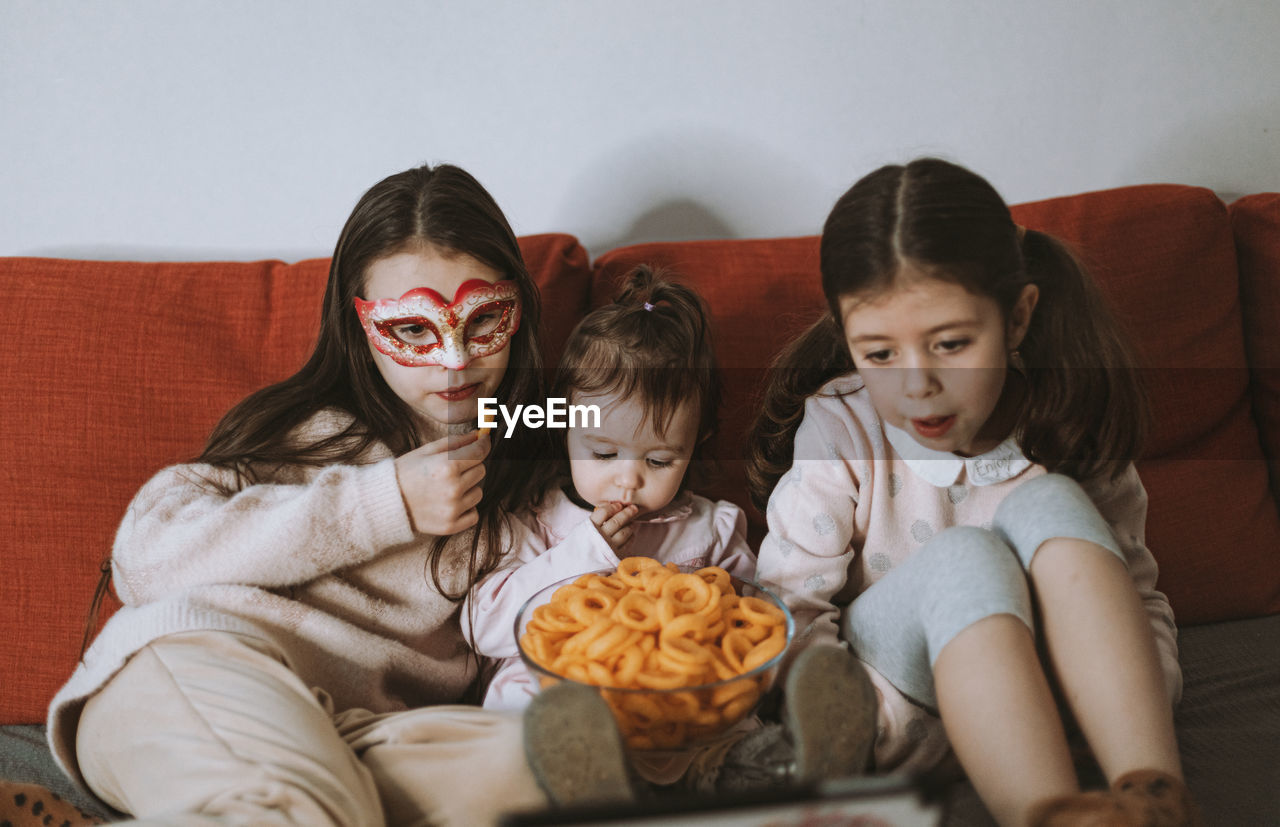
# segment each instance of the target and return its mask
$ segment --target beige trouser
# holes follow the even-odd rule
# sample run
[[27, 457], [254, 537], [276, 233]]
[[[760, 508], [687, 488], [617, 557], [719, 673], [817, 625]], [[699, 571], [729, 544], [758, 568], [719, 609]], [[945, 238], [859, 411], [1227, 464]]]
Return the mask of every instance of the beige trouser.
[[378, 715], [359, 709], [332, 715], [323, 692], [310, 690], [286, 665], [271, 643], [226, 632], [195, 632], [163, 637], [138, 652], [115, 678], [86, 704], [77, 733], [78, 762], [88, 784], [106, 803], [153, 824], [490, 825], [506, 810], [538, 808], [547, 803], [525, 763], [519, 716], [464, 706], [439, 706]]

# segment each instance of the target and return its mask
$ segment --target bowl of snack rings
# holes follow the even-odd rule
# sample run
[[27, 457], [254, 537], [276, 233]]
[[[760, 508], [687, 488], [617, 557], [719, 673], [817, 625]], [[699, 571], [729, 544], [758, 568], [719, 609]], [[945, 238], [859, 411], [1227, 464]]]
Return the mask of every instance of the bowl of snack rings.
[[529, 598], [518, 614], [515, 629], [521, 657], [542, 688], [564, 680], [596, 686], [612, 710], [630, 750], [666, 750], [692, 746], [724, 732], [754, 712], [764, 694], [771, 688], [795, 630], [791, 614], [777, 596], [759, 584], [738, 579], [721, 567], [684, 568], [641, 557], [628, 557], [615, 570], [590, 573], [552, 584]]

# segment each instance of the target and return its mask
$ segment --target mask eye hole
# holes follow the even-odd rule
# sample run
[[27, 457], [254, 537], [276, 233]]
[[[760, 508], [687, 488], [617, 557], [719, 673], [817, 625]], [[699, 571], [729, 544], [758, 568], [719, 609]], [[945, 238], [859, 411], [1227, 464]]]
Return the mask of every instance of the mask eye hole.
[[390, 343], [397, 343], [415, 353], [424, 353], [440, 346], [441, 340], [437, 328], [430, 320], [420, 317], [402, 317], [375, 323], [379, 334]]
[[407, 344], [417, 347], [427, 347], [439, 343], [440, 339], [434, 325], [424, 320], [412, 320], [397, 323], [391, 326], [389, 332], [391, 336]]
[[465, 338], [468, 342], [479, 344], [485, 344], [497, 333], [502, 330], [511, 314], [511, 301], [491, 302], [477, 308], [468, 318], [464, 334]]

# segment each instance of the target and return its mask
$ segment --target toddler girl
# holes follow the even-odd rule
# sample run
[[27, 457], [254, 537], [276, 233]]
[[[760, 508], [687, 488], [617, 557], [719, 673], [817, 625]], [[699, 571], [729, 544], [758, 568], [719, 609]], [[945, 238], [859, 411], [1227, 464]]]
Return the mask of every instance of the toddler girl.
[[[588, 572], [616, 569], [622, 556], [643, 556], [684, 566], [719, 566], [745, 580], [754, 576], [754, 555], [747, 544], [745, 515], [731, 502], [713, 502], [686, 490], [688, 471], [716, 429], [720, 386], [705, 308], [696, 293], [641, 266], [630, 274], [618, 299], [584, 318], [569, 340], [550, 395], [573, 405], [596, 405], [600, 411], [600, 425], [568, 429], [559, 461], [546, 467], [547, 491], [537, 506], [522, 516], [522, 535], [505, 564], [475, 587], [461, 618], [479, 653], [502, 660], [486, 694], [485, 706], [503, 709], [531, 706], [526, 715], [526, 747], [532, 768], [555, 804], [632, 799], [632, 774], [655, 786], [676, 784], [703, 792], [771, 783], [775, 780], [756, 760], [735, 758], [738, 740], [757, 723], [748, 720], [714, 743], [687, 750], [635, 753], [628, 761], [610, 711], [594, 689], [565, 682], [538, 693], [534, 680], [520, 661], [513, 629], [518, 610], [531, 595], [555, 582]], [[805, 758], [811, 775], [831, 775], [830, 766], [842, 761], [838, 745], [849, 741], [843, 707], [833, 702], [863, 690], [861, 685], [816, 661], [793, 670], [808, 679], [796, 692], [785, 733], [775, 724], [764, 750], [774, 755], [783, 736], [809, 745]]]
[[[1146, 496], [1131, 461], [1139, 451], [1145, 412], [1130, 356], [1093, 283], [1061, 243], [1044, 234], [1016, 227], [1000, 195], [978, 175], [942, 160], [924, 159], [880, 169], [859, 181], [838, 200], [824, 227], [820, 249], [822, 282], [830, 313], [782, 353], [752, 438], [750, 471], [755, 501], [767, 511], [769, 532], [760, 549], [759, 578], [778, 589], [796, 616], [798, 648], [827, 649], [843, 641], [866, 667], [880, 702], [849, 711], [875, 723], [874, 765], [876, 770], [925, 770], [952, 751], [1001, 824], [1064, 823], [1096, 816], [1117, 824], [1183, 824], [1195, 818], [1182, 779], [1170, 710], [1181, 690], [1172, 611], [1155, 587], [1156, 564], [1143, 542]], [[1111, 792], [1080, 793], [1062, 716], [1074, 718], [1113, 786]]]
[[118, 531], [112, 557], [115, 587], [125, 606], [111, 618], [51, 705], [49, 738], [62, 768], [114, 808], [157, 823], [284, 824], [491, 823], [505, 807], [530, 808], [546, 801], [524, 763], [519, 718], [457, 705], [477, 673], [456, 619], [461, 595], [495, 563], [503, 512], [530, 501], [529, 482], [506, 457], [526, 454], [517, 441], [475, 435], [477, 398], [488, 395], [512, 404], [541, 403], [538, 294], [508, 223], [489, 193], [464, 170], [444, 165], [406, 170], [377, 183], [359, 200], [340, 235], [331, 262], [318, 342], [309, 360], [294, 376], [251, 395], [223, 417], [198, 460], [162, 470], [137, 493]]
[[503, 660], [486, 690], [484, 706], [499, 709], [523, 709], [537, 692], [537, 684], [519, 659], [513, 630], [518, 610], [531, 595], [555, 582], [588, 572], [616, 569], [622, 557], [643, 556], [683, 566], [719, 566], [744, 580], [754, 577], [754, 555], [747, 543], [745, 514], [731, 502], [713, 502], [687, 490], [687, 471], [716, 429], [720, 384], [702, 301], [689, 287], [659, 278], [643, 266], [630, 274], [618, 299], [583, 318], [568, 340], [550, 396], [565, 399], [567, 406], [597, 407], [600, 417], [564, 430], [561, 457], [542, 468], [546, 491], [534, 508], [517, 515], [521, 523], [516, 545], [498, 569], [479, 582], [464, 604], [462, 623], [480, 655]]

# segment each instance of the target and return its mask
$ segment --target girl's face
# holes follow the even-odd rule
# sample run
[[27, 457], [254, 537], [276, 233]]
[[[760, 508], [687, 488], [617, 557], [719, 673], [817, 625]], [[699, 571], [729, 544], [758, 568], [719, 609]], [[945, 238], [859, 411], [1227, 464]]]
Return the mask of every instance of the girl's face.
[[[435, 365], [411, 366], [401, 365], [369, 343], [369, 349], [381, 374], [394, 393], [414, 410], [433, 433], [449, 426], [475, 422], [477, 415], [477, 400], [481, 397], [494, 397], [505, 372], [510, 356], [509, 346], [481, 358], [465, 359], [461, 367], [453, 369]], [[366, 268], [363, 299], [373, 302], [385, 299], [398, 299], [414, 288], [431, 288], [451, 302], [460, 285], [473, 278], [492, 283], [500, 280], [502, 274], [472, 257], [427, 245], [376, 260]], [[403, 338], [416, 343], [433, 334], [416, 328], [396, 332]]]
[[638, 505], [640, 514], [659, 510], [669, 504], [678, 492], [695, 447], [697, 438], [698, 412], [694, 401], [686, 402], [676, 410], [664, 432], [657, 432], [652, 416], [644, 422], [644, 408], [638, 399], [620, 399], [613, 395], [575, 397], [570, 401], [575, 405], [597, 405], [600, 410], [599, 427], [575, 427], [569, 429], [566, 439], [572, 481], [580, 498], [593, 505], [615, 502]]
[[1005, 385], [1009, 355], [1024, 337], [1039, 292], [1033, 284], [1024, 288], [1007, 322], [994, 299], [973, 294], [958, 284], [925, 275], [913, 269], [902, 272], [887, 291], [872, 295], [858, 294], [843, 296], [839, 301], [843, 330], [855, 365], [865, 383], [876, 411], [883, 420], [909, 433], [921, 445], [935, 450], [972, 456], [991, 449], [1008, 435], [986, 427], [997, 410]]

